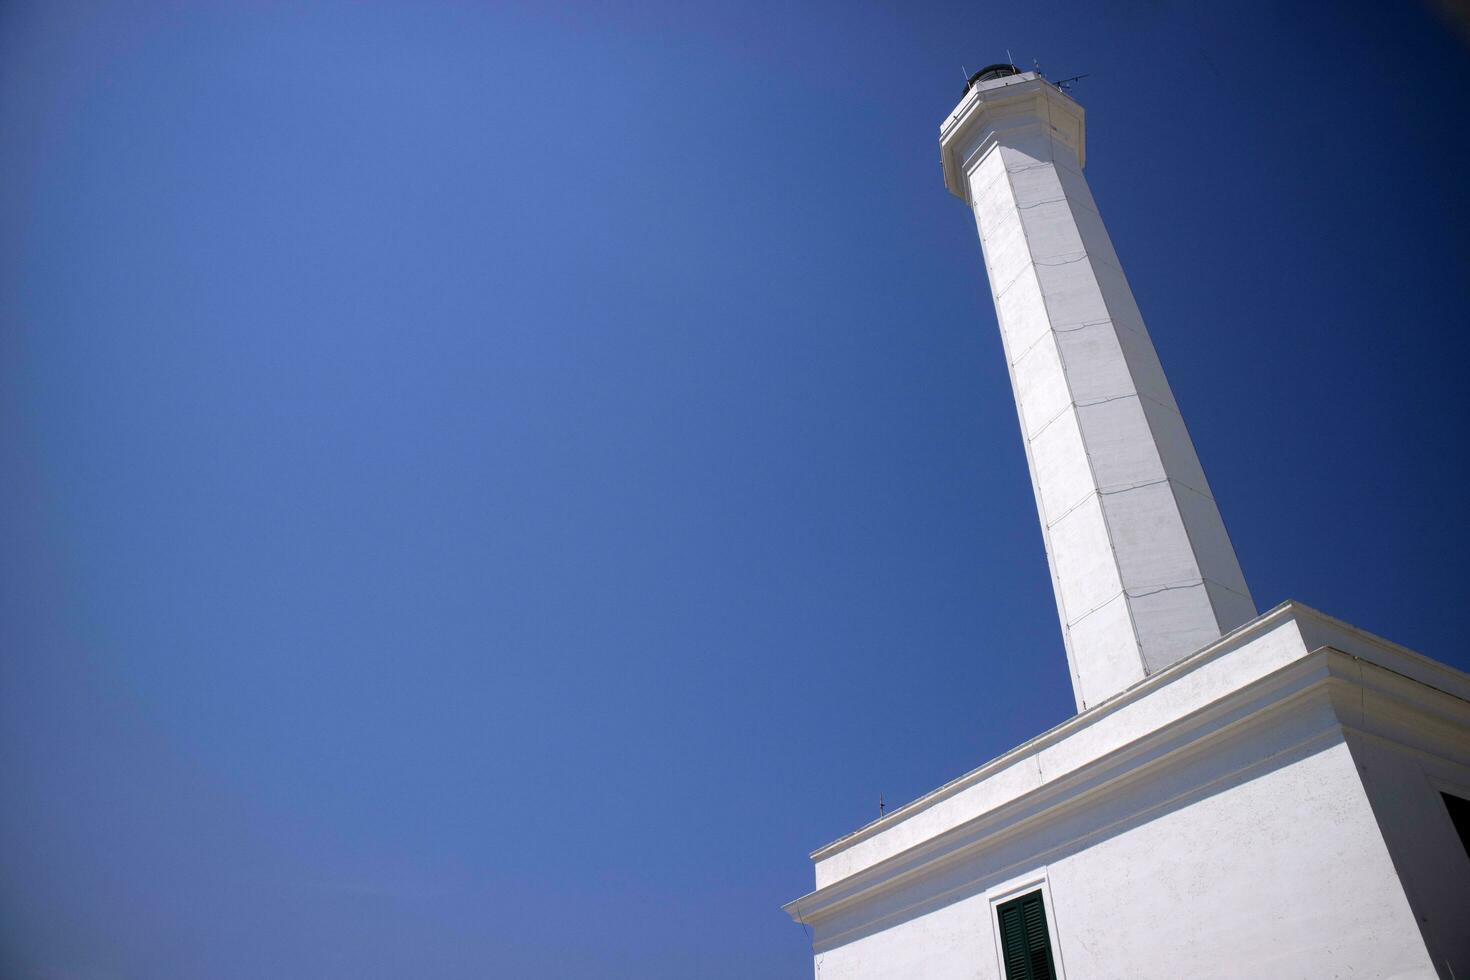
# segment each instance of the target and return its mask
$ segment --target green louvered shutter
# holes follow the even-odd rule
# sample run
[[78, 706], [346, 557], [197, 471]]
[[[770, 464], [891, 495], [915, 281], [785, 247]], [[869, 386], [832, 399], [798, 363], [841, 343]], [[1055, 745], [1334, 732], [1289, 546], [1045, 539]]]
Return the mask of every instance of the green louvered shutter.
[[1001, 937], [1006, 980], [1054, 980], [1055, 975], [1042, 895], [1039, 890], [1004, 903], [997, 908]]
[[1442, 798], [1449, 812], [1453, 824], [1469, 857], [1470, 855], [1470, 800], [1465, 799], [1448, 793], [1441, 793]]

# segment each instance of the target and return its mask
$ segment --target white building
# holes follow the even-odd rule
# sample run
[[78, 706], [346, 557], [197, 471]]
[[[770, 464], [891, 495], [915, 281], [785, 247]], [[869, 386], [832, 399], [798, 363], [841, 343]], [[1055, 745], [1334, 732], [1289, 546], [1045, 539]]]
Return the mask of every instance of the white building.
[[1258, 616], [1208, 484], [1084, 177], [1084, 114], [1072, 99], [1036, 74], [997, 65], [979, 74], [940, 131], [946, 186], [974, 209], [1014, 391], [1079, 712], [1061, 725], [814, 853], [816, 889], [785, 908], [811, 931], [819, 980], [1025, 978], [1470, 978], [1470, 676], [1289, 601]]

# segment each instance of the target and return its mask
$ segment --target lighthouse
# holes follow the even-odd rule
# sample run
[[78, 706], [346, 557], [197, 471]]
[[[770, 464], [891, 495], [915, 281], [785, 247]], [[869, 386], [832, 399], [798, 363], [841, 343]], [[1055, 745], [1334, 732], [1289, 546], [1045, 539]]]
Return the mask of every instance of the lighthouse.
[[1256, 610], [1212, 492], [1086, 178], [1084, 112], [1079, 104], [1036, 74], [998, 65], [980, 73], [940, 132], [946, 186], [974, 212], [1012, 385], [1078, 709], [1096, 705], [1255, 617]]
[[1086, 178], [1084, 111], [1076, 101], [1040, 75], [1003, 63], [977, 73], [939, 129], [944, 182], [973, 211], [1030, 472], [1078, 714], [812, 853], [816, 888], [784, 907], [810, 934], [819, 980], [1060, 980], [1280, 977], [1467, 978], [1470, 967], [1470, 676], [1288, 599], [1258, 615], [1218, 507]]

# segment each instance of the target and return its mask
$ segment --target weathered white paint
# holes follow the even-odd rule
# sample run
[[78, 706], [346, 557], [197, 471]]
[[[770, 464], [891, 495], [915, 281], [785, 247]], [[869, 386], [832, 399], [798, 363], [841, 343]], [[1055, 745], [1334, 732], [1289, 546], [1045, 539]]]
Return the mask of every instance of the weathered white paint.
[[1253, 618], [1256, 610], [1204, 473], [1083, 174], [1084, 122], [1082, 107], [1033, 72], [977, 84], [940, 128], [946, 185], [974, 209], [1011, 377], [1079, 710], [1095, 705]]
[[1470, 977], [1470, 863], [1438, 796], [1441, 788], [1470, 788], [1470, 677], [1289, 602], [1110, 700], [816, 853], [818, 890], [786, 906], [789, 914], [811, 926], [820, 978], [1000, 978], [993, 927], [993, 899], [1028, 883], [1045, 881], [1060, 970], [1069, 977]]

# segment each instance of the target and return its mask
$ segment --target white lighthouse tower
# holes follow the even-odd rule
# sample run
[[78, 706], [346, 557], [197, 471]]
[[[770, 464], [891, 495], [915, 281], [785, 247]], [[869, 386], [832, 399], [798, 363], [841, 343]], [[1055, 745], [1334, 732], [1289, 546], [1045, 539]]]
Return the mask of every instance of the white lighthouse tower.
[[1097, 704], [1257, 615], [1216, 504], [1115, 251], [1084, 177], [1084, 117], [1082, 107], [1045, 80], [1002, 66], [981, 73], [972, 91], [940, 129], [946, 183], [975, 213], [1018, 411], [1079, 710]]
[[1207, 481], [1086, 180], [1083, 110], [1040, 75], [998, 64], [977, 74], [939, 132], [945, 183], [974, 210], [1015, 398], [1079, 713], [1066, 722], [812, 854], [817, 888], [785, 909], [812, 931], [815, 969], [821, 980], [1128, 978], [1470, 978], [1470, 676], [1289, 601], [1258, 616]]

